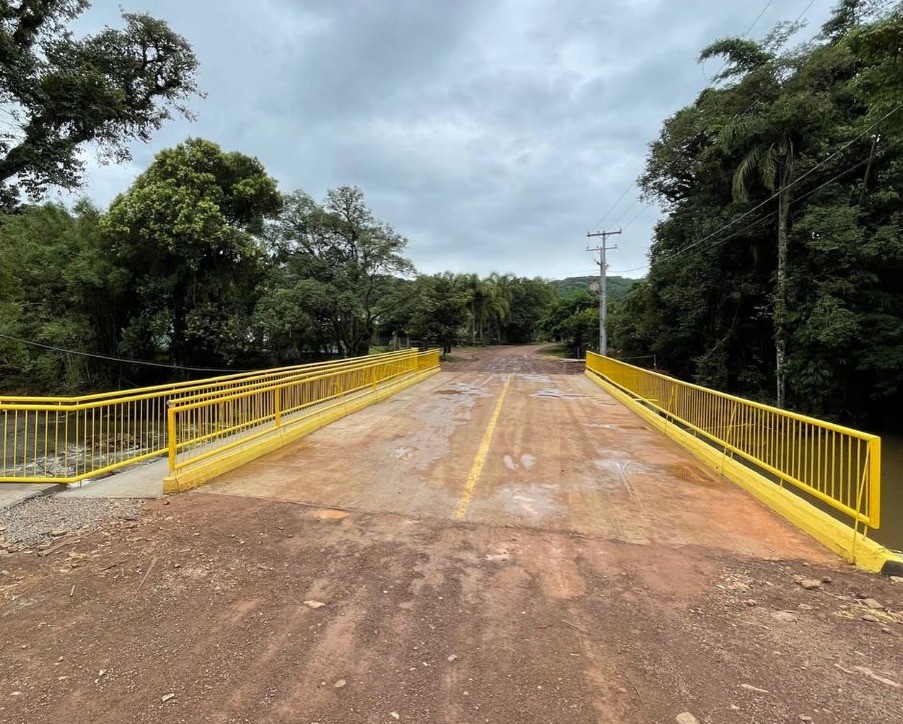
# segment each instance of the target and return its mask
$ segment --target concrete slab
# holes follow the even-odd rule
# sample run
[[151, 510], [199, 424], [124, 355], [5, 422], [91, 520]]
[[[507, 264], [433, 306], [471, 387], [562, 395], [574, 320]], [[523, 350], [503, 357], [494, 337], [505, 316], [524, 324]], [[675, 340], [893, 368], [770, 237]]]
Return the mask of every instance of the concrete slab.
[[34, 497], [51, 493], [62, 489], [62, 486], [54, 484], [1, 483], [0, 486], [0, 509], [9, 508]]
[[147, 464], [137, 466], [103, 479], [73, 485], [58, 493], [59, 497], [68, 498], [146, 499], [159, 498], [163, 496], [163, 480], [168, 472], [168, 460], [160, 459]]
[[802, 557], [812, 561], [835, 560], [829, 552], [668, 439], [583, 376], [542, 372], [513, 356], [500, 356], [492, 366], [442, 373], [424, 383], [223, 476], [203, 490], [224, 494], [268, 498], [349, 510], [451, 520], [499, 526], [563, 531], [646, 546], [699, 546], [766, 558]]

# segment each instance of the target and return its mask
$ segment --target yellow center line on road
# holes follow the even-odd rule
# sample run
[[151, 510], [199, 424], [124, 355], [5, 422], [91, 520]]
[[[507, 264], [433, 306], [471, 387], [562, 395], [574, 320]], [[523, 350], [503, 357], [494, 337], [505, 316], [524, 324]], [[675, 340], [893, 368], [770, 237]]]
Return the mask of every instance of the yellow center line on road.
[[493, 436], [512, 377], [508, 375], [504, 384], [499, 398], [490, 418], [486, 429], [482, 437], [481, 442], [468, 476], [464, 491], [460, 499], [454, 515], [454, 520], [462, 520], [465, 516], [474, 494], [475, 487], [487, 457]]

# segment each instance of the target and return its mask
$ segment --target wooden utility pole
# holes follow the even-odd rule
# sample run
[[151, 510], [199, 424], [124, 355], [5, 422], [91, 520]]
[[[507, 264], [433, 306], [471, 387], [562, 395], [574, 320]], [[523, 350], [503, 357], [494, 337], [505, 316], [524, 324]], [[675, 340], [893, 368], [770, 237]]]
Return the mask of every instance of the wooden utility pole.
[[587, 247], [587, 251], [599, 252], [600, 258], [598, 263], [600, 271], [599, 310], [600, 323], [599, 332], [599, 353], [603, 356], [607, 355], [607, 332], [606, 328], [607, 310], [606, 279], [607, 275], [606, 251], [619, 248], [615, 246], [608, 247], [606, 243], [609, 236], [621, 235], [621, 229], [616, 231], [587, 232], [586, 236], [590, 238], [595, 237], [601, 237], [601, 244], [595, 248]]

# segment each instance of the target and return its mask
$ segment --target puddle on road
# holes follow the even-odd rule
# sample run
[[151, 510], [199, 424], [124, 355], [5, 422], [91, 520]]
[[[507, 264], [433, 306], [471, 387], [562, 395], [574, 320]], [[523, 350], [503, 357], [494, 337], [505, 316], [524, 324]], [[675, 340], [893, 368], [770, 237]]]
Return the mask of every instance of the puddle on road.
[[543, 389], [531, 395], [531, 397], [538, 398], [569, 399], [582, 399], [587, 396], [577, 393], [567, 392], [555, 389]]
[[650, 429], [643, 425], [627, 425], [617, 424], [595, 423], [584, 423], [583, 427], [601, 429], [624, 430], [642, 430], [647, 431]]
[[695, 484], [700, 486], [714, 488], [723, 487], [724, 483], [717, 478], [706, 474], [692, 465], [684, 463], [655, 466], [661, 474], [675, 477], [683, 481]]
[[520, 378], [531, 382], [537, 382], [546, 383], [550, 382], [550, 378], [548, 375], [540, 374], [523, 374], [519, 376]]
[[489, 392], [486, 388], [475, 385], [464, 383], [455, 383], [449, 387], [437, 391], [437, 394], [451, 396], [458, 395], [462, 395], [478, 397], [484, 397], [489, 396]]

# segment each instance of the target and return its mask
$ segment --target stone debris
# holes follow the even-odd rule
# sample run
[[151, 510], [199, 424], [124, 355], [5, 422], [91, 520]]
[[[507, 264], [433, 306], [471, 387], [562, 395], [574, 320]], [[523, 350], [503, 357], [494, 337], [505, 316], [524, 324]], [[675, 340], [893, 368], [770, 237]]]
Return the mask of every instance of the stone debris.
[[101, 499], [62, 498], [55, 496], [43, 496], [27, 500], [0, 511], [0, 527], [5, 528], [0, 537], [5, 542], [4, 548], [17, 552], [51, 542], [75, 532], [98, 530], [113, 521], [138, 520], [143, 510], [143, 503], [139, 501], [112, 501]]
[[882, 609], [883, 607], [876, 599], [872, 598], [866, 598], [862, 600], [862, 603], [868, 607], [869, 609], [876, 610]]
[[770, 615], [777, 620], [784, 622], [794, 622], [799, 619], [799, 615], [793, 612], [789, 611], [775, 611]]
[[166, 703], [171, 700], [175, 698], [175, 694], [173, 693], [170, 693], [166, 694], [161, 697], [161, 701], [162, 703]]
[[676, 720], [677, 724], [699, 724], [698, 719], [692, 714], [688, 712], [684, 712], [677, 715]]
[[806, 590], [811, 590], [820, 589], [822, 585], [821, 581], [816, 579], [808, 578], [804, 578], [799, 581], [799, 585]]
[[315, 610], [325, 606], [326, 604], [322, 602], [315, 600], [306, 600], [302, 603], [308, 607]]
[[347, 685], [347, 681], [344, 679], [339, 679], [333, 684], [334, 688], [339, 689], [343, 688]]
[[765, 694], [770, 693], [769, 691], [761, 688], [756, 687], [750, 684], [744, 683], [738, 685], [744, 689], [758, 693], [762, 693]]

